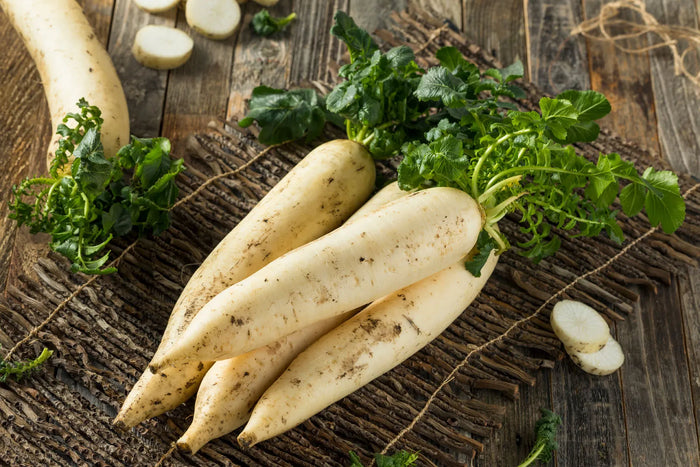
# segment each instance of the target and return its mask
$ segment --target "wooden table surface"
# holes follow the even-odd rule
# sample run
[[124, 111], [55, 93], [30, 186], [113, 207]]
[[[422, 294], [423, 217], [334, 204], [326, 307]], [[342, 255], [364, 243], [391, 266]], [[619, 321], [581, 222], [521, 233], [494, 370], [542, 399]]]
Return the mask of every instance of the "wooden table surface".
[[[489, 441], [475, 463], [487, 466], [512, 466], [525, 456], [533, 440], [532, 430], [541, 406], [551, 408], [563, 418], [555, 464], [570, 466], [634, 465], [639, 466], [687, 466], [700, 464], [700, 337], [700, 268], [688, 266], [685, 274], [672, 277], [656, 291], [640, 288], [641, 300], [627, 320], [616, 324], [613, 332], [627, 353], [623, 369], [610, 377], [589, 377], [564, 360], [551, 371], [540, 371], [535, 387], [522, 388], [520, 399], [510, 404], [503, 428]], [[161, 134], [172, 139], [175, 153], [182, 154], [187, 136], [217, 118], [236, 120], [242, 113], [246, 97], [255, 85], [287, 86], [307, 80], [326, 79], [322, 72], [344, 52], [328, 36], [333, 14], [338, 8], [349, 12], [361, 26], [371, 30], [388, 26], [390, 11], [405, 8], [406, 0], [283, 0], [271, 10], [276, 16], [295, 11], [299, 17], [287, 33], [273, 39], [260, 39], [246, 25], [260, 7], [252, 2], [243, 7], [245, 25], [236, 36], [218, 43], [193, 34], [196, 50], [187, 65], [167, 73], [139, 67], [129, 53], [133, 36], [140, 26], [151, 23], [171, 25], [188, 30], [181, 11], [154, 16], [141, 11], [129, 0], [80, 0], [92, 24], [113, 58], [128, 97], [133, 135], [146, 136]], [[674, 76], [671, 54], [661, 50], [637, 55], [620, 53], [607, 44], [569, 35], [575, 24], [598, 13], [604, 0], [420, 0], [422, 5], [432, 8], [438, 16], [449, 20], [473, 41], [507, 64], [519, 58], [526, 66], [527, 77], [547, 92], [555, 93], [568, 88], [590, 88], [606, 93], [613, 105], [613, 113], [603, 121], [608, 128], [668, 160], [675, 169], [700, 176], [700, 90], [684, 78]], [[0, 102], [0, 234], [0, 286], [4, 294], [22, 272], [30, 272], [35, 257], [42, 254], [40, 242], [6, 219], [10, 186], [26, 176], [43, 171], [44, 149], [49, 138], [48, 111], [36, 69], [4, 15], [0, 15]], [[697, 0], [647, 0], [647, 9], [660, 22], [698, 28], [700, 4]]]

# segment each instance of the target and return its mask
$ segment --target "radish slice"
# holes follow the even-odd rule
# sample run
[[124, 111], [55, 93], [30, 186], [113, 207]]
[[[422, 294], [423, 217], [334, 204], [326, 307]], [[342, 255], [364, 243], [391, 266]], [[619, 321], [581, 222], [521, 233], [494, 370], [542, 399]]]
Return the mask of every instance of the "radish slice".
[[580, 367], [585, 372], [596, 375], [608, 375], [614, 372], [621, 367], [624, 361], [624, 355], [621, 346], [617, 341], [610, 337], [602, 349], [593, 353], [571, 352], [570, 356], [576, 365]]
[[141, 9], [151, 13], [159, 13], [167, 11], [175, 7], [179, 4], [180, 0], [134, 0], [134, 3]]
[[185, 14], [187, 22], [193, 29], [207, 38], [221, 40], [229, 37], [236, 31], [241, 19], [241, 11], [238, 3], [234, 0], [188, 0], [185, 9]]
[[193, 40], [184, 32], [178, 29], [166, 26], [156, 25], [149, 25], [142, 28], [137, 32], [132, 49], [132, 53], [138, 62], [147, 67], [164, 70], [175, 68], [184, 64], [190, 58], [193, 48]]
[[590, 353], [599, 351], [606, 343], [610, 337], [610, 333], [608, 325], [601, 315], [590, 307], [580, 302], [568, 300], [564, 300], [556, 303], [550, 318], [550, 323], [554, 332], [562, 342], [569, 352], [579, 352]]

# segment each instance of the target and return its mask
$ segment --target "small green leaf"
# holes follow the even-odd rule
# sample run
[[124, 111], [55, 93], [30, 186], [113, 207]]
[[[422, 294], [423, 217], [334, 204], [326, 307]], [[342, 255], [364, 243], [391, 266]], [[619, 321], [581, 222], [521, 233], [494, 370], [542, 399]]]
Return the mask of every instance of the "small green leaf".
[[475, 252], [471, 258], [465, 263], [465, 268], [475, 277], [481, 277], [481, 270], [486, 263], [492, 251], [498, 248], [496, 241], [485, 231], [483, 229], [479, 234], [475, 248]]
[[266, 9], [264, 9], [255, 14], [251, 22], [251, 26], [256, 34], [263, 36], [269, 36], [284, 29], [292, 21], [296, 18], [296, 13], [292, 13], [288, 16], [279, 18], [273, 17], [270, 14]]
[[645, 199], [645, 210], [648, 216], [650, 223], [654, 226], [660, 225], [665, 233], [673, 233], [679, 228], [685, 218], [685, 204], [678, 185], [677, 176], [673, 173], [669, 171], [657, 171], [650, 166], [644, 173], [642, 177], [650, 186]]
[[351, 57], [351, 61], [355, 61], [359, 58], [371, 56], [378, 49], [377, 45], [368, 33], [364, 30], [358, 27], [352, 18], [342, 11], [338, 11], [334, 17], [335, 24], [331, 28], [331, 34], [337, 37], [346, 44]]
[[439, 66], [429, 69], [427, 73], [422, 76], [419, 84], [415, 92], [415, 96], [422, 101], [440, 101], [449, 107], [456, 107], [464, 103], [465, 97], [460, 88], [464, 82], [455, 76], [445, 67]]
[[572, 90], [568, 90], [558, 94], [557, 99], [565, 99], [571, 103], [578, 113], [578, 118], [579, 122], [588, 122], [602, 118], [608, 114], [611, 110], [610, 103], [604, 95], [598, 92], [589, 90], [585, 91]]
[[259, 139], [262, 144], [272, 145], [320, 134], [325, 123], [325, 109], [315, 92], [310, 89], [297, 89], [289, 91], [260, 86], [254, 89], [249, 104], [249, 114], [238, 124], [244, 127], [250, 125], [253, 121], [257, 121], [261, 128]]

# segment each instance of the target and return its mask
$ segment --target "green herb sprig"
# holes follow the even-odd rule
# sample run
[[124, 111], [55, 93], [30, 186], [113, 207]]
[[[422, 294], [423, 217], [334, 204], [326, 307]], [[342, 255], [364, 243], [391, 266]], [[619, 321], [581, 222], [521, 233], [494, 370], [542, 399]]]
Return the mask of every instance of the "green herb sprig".
[[[419, 457], [417, 453], [412, 453], [401, 450], [390, 456], [379, 454], [375, 454], [374, 457], [377, 467], [409, 467], [415, 464]], [[359, 457], [355, 452], [351, 451], [350, 454], [351, 462], [350, 467], [364, 467]]]
[[120, 149], [115, 157], [106, 159], [100, 137], [102, 121], [99, 109], [81, 99], [78, 103], [79, 112], [68, 114], [58, 129], [61, 139], [47, 177], [28, 178], [12, 189], [13, 198], [10, 204], [10, 218], [15, 219], [19, 225], [28, 225], [32, 233], [44, 232], [51, 235], [50, 248], [71, 260], [71, 271], [89, 274], [108, 274], [116, 271], [115, 267], [103, 267], [109, 259], [109, 252], [103, 252], [114, 237], [126, 235], [135, 229], [139, 234], [156, 235], [168, 228], [170, 221], [169, 212], [179, 193], [174, 179], [184, 168], [182, 159], [173, 160], [170, 156], [170, 142], [165, 138], [142, 139], [133, 137], [130, 144]]
[[49, 359], [54, 352], [44, 347], [42, 352], [35, 359], [28, 361], [7, 361], [4, 359], [0, 358], [0, 383], [6, 382], [8, 378], [12, 376], [18, 381], [29, 376], [30, 373], [37, 370], [39, 366]]
[[252, 19], [251, 26], [256, 34], [263, 36], [269, 36], [286, 28], [288, 24], [292, 22], [297, 16], [294, 12], [287, 16], [278, 18], [271, 16], [267, 9], [263, 9], [255, 14]]
[[535, 425], [536, 442], [525, 460], [518, 465], [518, 467], [526, 467], [536, 461], [547, 463], [551, 460], [554, 452], [558, 449], [558, 445], [556, 441], [556, 436], [558, 428], [562, 421], [560, 417], [551, 411], [544, 408], [540, 408], [542, 415]]

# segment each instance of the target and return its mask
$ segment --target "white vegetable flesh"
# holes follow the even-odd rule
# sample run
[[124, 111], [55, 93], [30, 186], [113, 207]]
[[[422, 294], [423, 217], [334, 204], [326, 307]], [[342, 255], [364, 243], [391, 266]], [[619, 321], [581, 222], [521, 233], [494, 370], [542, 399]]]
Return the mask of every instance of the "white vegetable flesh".
[[221, 40], [230, 37], [237, 29], [241, 20], [241, 11], [238, 3], [234, 0], [188, 0], [185, 9], [186, 20], [189, 26], [202, 35], [210, 39]]
[[[283, 178], [213, 250], [189, 280], [173, 309], [156, 355], [161, 356], [173, 345], [194, 317], [208, 301], [227, 288], [250, 275], [265, 265], [287, 252], [321, 236], [337, 227], [364, 203], [373, 190], [375, 179], [374, 163], [368, 152], [359, 144], [346, 140], [335, 140], [322, 144], [313, 150]], [[193, 395], [204, 375], [214, 362], [190, 361], [177, 366], [163, 369], [155, 375], [147, 369], [128, 395], [115, 421], [116, 425], [126, 428], [176, 407]]]
[[178, 448], [188, 452], [195, 453], [208, 442], [229, 433], [244, 424], [248, 419], [255, 404], [264, 392], [285, 369], [298, 354], [321, 336], [337, 326], [356, 312], [348, 313], [315, 323], [308, 327], [283, 338], [273, 344], [260, 348], [230, 359], [216, 362], [206, 374], [198, 390], [193, 419], [187, 430], [177, 442]]
[[180, 2], [180, 0], [134, 0], [134, 3], [140, 8], [145, 11], [152, 13], [159, 13], [167, 11], [172, 9], [176, 7]]
[[554, 332], [568, 350], [575, 352], [591, 353], [600, 350], [606, 343], [610, 337], [609, 326], [602, 316], [592, 308], [581, 302], [569, 300], [562, 300], [555, 305], [550, 318], [550, 323]]
[[222, 360], [273, 342], [283, 336], [323, 319], [351, 310], [433, 274], [455, 263], [473, 248], [482, 225], [482, 213], [477, 203], [466, 193], [452, 188], [440, 187], [426, 189], [401, 198], [277, 259], [254, 274], [217, 295], [197, 315], [178, 341], [162, 358], [153, 360], [152, 370], [190, 360]]
[[184, 64], [191, 56], [194, 44], [192, 39], [183, 31], [172, 27], [160, 25], [147, 25], [140, 29], [135, 35], [132, 51], [134, 58], [143, 65], [150, 68], [162, 70], [174, 69]]
[[573, 361], [578, 366], [584, 371], [591, 374], [602, 376], [611, 374], [620, 368], [624, 362], [624, 354], [620, 345], [614, 338], [610, 337], [601, 349], [592, 353], [576, 352], [570, 351], [569, 354]]
[[100, 108], [104, 122], [100, 133], [106, 157], [112, 157], [124, 145], [128, 144], [130, 136], [128, 107], [122, 86], [110, 57], [84, 15], [80, 6], [75, 0], [0, 0], [0, 6], [22, 38], [37, 67], [47, 99], [52, 125], [52, 139], [48, 148], [47, 167], [51, 164], [60, 137], [56, 134], [57, 127], [67, 113], [78, 112], [76, 105], [80, 98], [85, 98], [90, 104]]
[[462, 261], [421, 281], [390, 294], [374, 302], [358, 314], [321, 338], [298, 356], [287, 369], [264, 394], [256, 405], [247, 424], [237, 440], [244, 446], [250, 446], [287, 431], [401, 363], [429, 343], [447, 328], [469, 305], [479, 293], [495, 268], [497, 257], [492, 253], [478, 278], [467, 271]]

